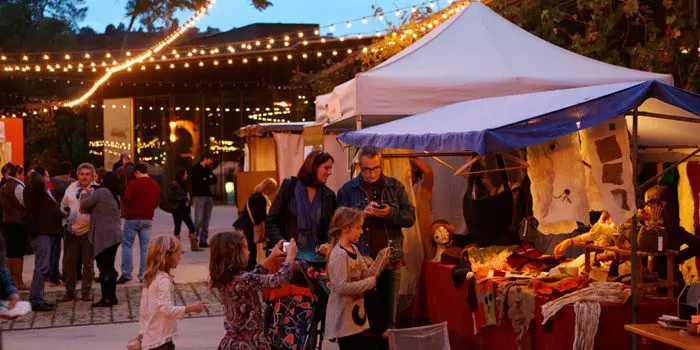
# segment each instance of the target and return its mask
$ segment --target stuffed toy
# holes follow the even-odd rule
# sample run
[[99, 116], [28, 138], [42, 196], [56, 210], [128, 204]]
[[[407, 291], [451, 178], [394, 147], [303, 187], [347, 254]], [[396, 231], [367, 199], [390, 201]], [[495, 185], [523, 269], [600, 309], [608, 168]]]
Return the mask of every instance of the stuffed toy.
[[434, 262], [441, 262], [441, 257], [444, 251], [450, 246], [452, 239], [452, 234], [456, 231], [455, 227], [445, 220], [438, 219], [433, 222], [430, 228], [431, 233], [433, 238], [433, 242], [437, 245], [437, 251], [435, 257], [431, 260]]

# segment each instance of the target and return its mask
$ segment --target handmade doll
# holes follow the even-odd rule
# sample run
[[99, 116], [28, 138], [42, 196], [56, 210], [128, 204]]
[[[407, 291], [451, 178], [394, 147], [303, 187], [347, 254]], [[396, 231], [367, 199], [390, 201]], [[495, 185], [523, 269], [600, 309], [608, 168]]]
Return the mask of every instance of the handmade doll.
[[431, 260], [434, 262], [441, 262], [441, 257], [444, 251], [450, 246], [452, 239], [452, 235], [455, 231], [455, 227], [445, 220], [434, 220], [430, 228], [430, 230], [432, 233], [433, 240], [437, 246], [437, 251], [435, 257]]

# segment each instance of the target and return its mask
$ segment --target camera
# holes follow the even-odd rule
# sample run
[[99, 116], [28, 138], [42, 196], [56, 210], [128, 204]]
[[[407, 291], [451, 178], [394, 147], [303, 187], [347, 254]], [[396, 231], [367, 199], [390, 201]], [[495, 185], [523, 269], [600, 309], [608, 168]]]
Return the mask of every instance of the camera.
[[283, 242], [282, 252], [286, 253], [287, 251], [287, 247], [289, 246], [290, 242]]

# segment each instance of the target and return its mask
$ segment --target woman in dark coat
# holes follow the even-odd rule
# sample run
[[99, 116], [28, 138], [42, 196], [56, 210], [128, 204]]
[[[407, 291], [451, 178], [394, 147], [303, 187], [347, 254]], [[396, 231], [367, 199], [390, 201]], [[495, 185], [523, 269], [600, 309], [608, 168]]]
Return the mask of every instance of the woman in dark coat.
[[80, 211], [91, 214], [91, 228], [89, 233], [89, 240], [93, 247], [96, 264], [100, 272], [99, 281], [101, 285], [102, 299], [93, 305], [93, 307], [110, 307], [118, 304], [116, 293], [117, 272], [114, 266], [117, 251], [122, 239], [119, 196], [120, 192], [120, 178], [113, 172], [108, 172], [102, 177], [101, 186], [89, 192], [80, 199]]
[[308, 155], [297, 177], [286, 178], [283, 182], [279, 192], [272, 204], [266, 223], [266, 230], [269, 248], [281, 240], [288, 241], [292, 238], [296, 240], [300, 252], [318, 253], [324, 257], [329, 253], [329, 239], [328, 230], [331, 220], [336, 208], [336, 194], [325, 185], [332, 172], [334, 160], [329, 153], [322, 151], [314, 151]]
[[192, 251], [200, 251], [195, 234], [195, 226], [191, 216], [190, 195], [187, 189], [187, 182], [190, 176], [185, 168], [179, 168], [176, 172], [175, 180], [169, 186], [167, 194], [167, 199], [172, 209], [172, 214], [174, 222], [174, 233], [177, 238], [180, 238], [181, 228], [183, 221], [189, 230], [189, 238]]
[[[246, 237], [250, 254], [249, 257], [247, 269], [251, 270], [255, 267], [257, 259], [257, 243], [264, 243], [265, 224], [272, 201], [277, 191], [278, 186], [277, 181], [271, 178], [267, 178], [257, 185], [254, 192], [249, 198], [245, 205], [241, 214], [233, 225], [235, 228], [244, 232]], [[256, 241], [255, 233], [256, 229], [263, 234], [263, 241]]]

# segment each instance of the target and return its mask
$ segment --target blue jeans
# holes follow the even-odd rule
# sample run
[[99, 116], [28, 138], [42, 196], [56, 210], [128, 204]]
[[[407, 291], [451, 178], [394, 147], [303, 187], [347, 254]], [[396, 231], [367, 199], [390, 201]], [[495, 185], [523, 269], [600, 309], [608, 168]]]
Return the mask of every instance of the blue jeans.
[[123, 232], [124, 236], [122, 247], [122, 262], [121, 266], [122, 276], [127, 279], [132, 279], [133, 261], [132, 249], [136, 236], [138, 236], [140, 248], [140, 262], [138, 278], [142, 280], [145, 272], [146, 258], [148, 248], [150, 232], [152, 225], [152, 220], [126, 220], [124, 226]]
[[59, 264], [61, 252], [61, 242], [62, 238], [59, 234], [58, 236], [52, 236], [51, 241], [50, 262], [48, 276], [49, 281], [53, 283], [60, 283], [59, 274]]
[[51, 248], [53, 237], [44, 235], [39, 235], [31, 240], [31, 246], [34, 251], [35, 263], [29, 299], [32, 304], [39, 304], [44, 302], [44, 277], [49, 271]]

